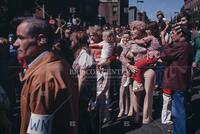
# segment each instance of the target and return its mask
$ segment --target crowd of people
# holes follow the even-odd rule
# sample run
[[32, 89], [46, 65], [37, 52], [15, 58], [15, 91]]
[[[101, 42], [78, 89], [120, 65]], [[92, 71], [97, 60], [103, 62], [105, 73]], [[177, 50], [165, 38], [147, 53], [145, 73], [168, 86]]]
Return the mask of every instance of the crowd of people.
[[[0, 70], [1, 74], [0, 81], [0, 134], [11, 134], [15, 125], [12, 121], [13, 108], [16, 103], [17, 96], [20, 96], [20, 109], [21, 113], [20, 128], [20, 134], [63, 134], [67, 133], [74, 134], [95, 134], [100, 132], [101, 126], [112, 119], [111, 105], [117, 91], [117, 100], [119, 109], [115, 118], [120, 118], [124, 116], [134, 117], [134, 123], [150, 124], [153, 120], [152, 116], [153, 104], [153, 91], [158, 90], [162, 92], [163, 100], [161, 115], [161, 124], [173, 124], [172, 134], [187, 134], [185, 106], [186, 98], [191, 92], [191, 75], [200, 71], [200, 33], [196, 25], [190, 22], [190, 17], [187, 12], [182, 11], [173, 24], [166, 19], [162, 11], [158, 11], [156, 14], [158, 21], [143, 22], [144, 21], [133, 21], [127, 26], [112, 26], [108, 25], [102, 26], [97, 25], [85, 27], [81, 26], [80, 20], [76, 21], [69, 25], [59, 17], [55, 20], [51, 17], [48, 21], [38, 18], [30, 17], [21, 19], [18, 23], [15, 34], [10, 34], [8, 39], [0, 37]], [[144, 95], [144, 102], [142, 110], [140, 102], [143, 93]], [[143, 113], [141, 118], [140, 114], [141, 110]]]

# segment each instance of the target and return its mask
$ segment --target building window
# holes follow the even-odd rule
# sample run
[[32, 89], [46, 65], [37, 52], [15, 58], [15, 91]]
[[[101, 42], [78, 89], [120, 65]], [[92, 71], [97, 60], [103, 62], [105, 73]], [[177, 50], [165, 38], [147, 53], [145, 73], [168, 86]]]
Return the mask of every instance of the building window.
[[124, 9], [124, 13], [128, 13], [128, 9], [129, 10], [126, 6]]
[[112, 8], [113, 15], [115, 15], [116, 14], [118, 9], [117, 10], [117, 6], [114, 5]]
[[69, 10], [70, 13], [76, 13], [76, 8], [72, 7], [70, 7]]
[[112, 23], [114, 25], [118, 24], [117, 23], [117, 20], [113, 20]]

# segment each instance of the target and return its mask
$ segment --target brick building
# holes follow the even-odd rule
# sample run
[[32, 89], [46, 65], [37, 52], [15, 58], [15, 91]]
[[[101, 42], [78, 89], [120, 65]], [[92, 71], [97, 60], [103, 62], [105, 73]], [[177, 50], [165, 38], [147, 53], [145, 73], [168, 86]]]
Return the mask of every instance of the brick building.
[[45, 17], [49, 18], [49, 15], [54, 15], [52, 16], [57, 17], [59, 13], [60, 14], [65, 18], [68, 18], [72, 16], [72, 14], [76, 14], [78, 16], [85, 22], [89, 24], [95, 24], [97, 19], [98, 13], [99, 0], [9, 0], [8, 9], [9, 7], [9, 17], [11, 18], [19, 16], [25, 16], [23, 15], [29, 16], [33, 16], [31, 15], [35, 14], [41, 17], [43, 16], [43, 6], [46, 12]]
[[105, 17], [106, 22], [110, 24], [117, 25], [127, 25], [128, 23], [128, 0], [100, 0], [99, 3], [99, 11], [98, 15], [104, 17]]

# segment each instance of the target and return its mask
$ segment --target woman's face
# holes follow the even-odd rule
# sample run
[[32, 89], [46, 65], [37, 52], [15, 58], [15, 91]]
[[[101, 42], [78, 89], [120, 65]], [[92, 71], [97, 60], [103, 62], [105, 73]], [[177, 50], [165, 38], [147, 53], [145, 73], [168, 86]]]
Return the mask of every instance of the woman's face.
[[139, 30], [138, 30], [134, 28], [131, 32], [131, 38], [133, 39], [137, 39], [139, 34]]

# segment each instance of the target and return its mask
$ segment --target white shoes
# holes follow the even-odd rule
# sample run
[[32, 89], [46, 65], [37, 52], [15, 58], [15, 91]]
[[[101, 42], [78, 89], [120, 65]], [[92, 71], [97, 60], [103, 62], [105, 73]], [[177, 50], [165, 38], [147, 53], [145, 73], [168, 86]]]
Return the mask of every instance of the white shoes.
[[122, 117], [123, 114], [123, 110], [121, 110], [118, 115], [117, 117], [119, 118]]
[[110, 118], [104, 118], [102, 123], [104, 124], [110, 120]]
[[136, 82], [138, 81], [134, 81], [133, 84], [133, 89], [132, 87], [133, 92], [139, 92], [144, 90], [143, 84], [141, 83]]
[[173, 122], [171, 121], [167, 121], [165, 122], [161, 122], [162, 124], [169, 125], [173, 124]]

